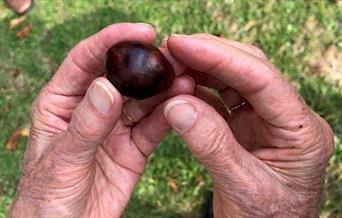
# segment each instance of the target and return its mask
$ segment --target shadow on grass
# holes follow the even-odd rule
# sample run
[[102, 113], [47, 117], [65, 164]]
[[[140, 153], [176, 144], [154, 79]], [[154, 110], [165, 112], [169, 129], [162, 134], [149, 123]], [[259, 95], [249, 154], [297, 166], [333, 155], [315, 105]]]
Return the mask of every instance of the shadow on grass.
[[148, 199], [143, 199], [133, 196], [129, 204], [128, 208], [124, 214], [123, 218], [141, 218], [152, 217], [175, 218], [213, 218], [211, 200], [212, 202], [212, 197], [211, 192], [205, 195], [207, 202], [200, 208], [196, 211], [184, 212], [176, 212], [175, 210], [163, 208], [163, 207], [152, 204]]
[[84, 14], [83, 16], [73, 18], [53, 27], [53, 28], [46, 31], [42, 41], [41, 47], [47, 55], [51, 57], [54, 63], [60, 64], [64, 58], [67, 53], [76, 44], [83, 39], [97, 32], [103, 28], [111, 24], [121, 22], [138, 22], [138, 19], [134, 15], [128, 14], [111, 7], [101, 8], [88, 14]]
[[151, 203], [152, 202], [147, 199], [142, 199], [137, 197], [133, 197], [130, 201], [130, 202], [126, 211], [125, 212], [123, 217], [128, 218], [142, 218], [151, 217], [155, 218], [159, 217], [168, 218], [206, 218], [196, 212], [181, 212], [181, 213], [166, 207], [167, 208], [159, 207]]
[[[203, 167], [190, 155], [190, 153], [180, 140], [174, 134], [170, 134], [160, 145], [156, 152], [151, 156], [145, 173], [137, 187], [131, 201], [126, 210], [126, 217], [149, 217], [153, 218], [162, 217], [172, 218], [175, 217], [186, 218], [190, 217], [197, 218], [202, 218], [205, 213], [207, 200], [211, 185], [211, 182]], [[174, 184], [170, 186], [170, 181]]]

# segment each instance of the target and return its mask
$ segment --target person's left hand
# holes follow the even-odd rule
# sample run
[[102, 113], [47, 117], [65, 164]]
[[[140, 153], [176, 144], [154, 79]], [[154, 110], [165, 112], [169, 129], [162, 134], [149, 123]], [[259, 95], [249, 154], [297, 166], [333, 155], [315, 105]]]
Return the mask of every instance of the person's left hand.
[[[148, 157], [166, 134], [169, 128], [163, 116], [162, 107], [156, 107], [165, 99], [183, 93], [192, 94], [194, 86], [192, 79], [186, 76], [178, 76], [169, 90], [154, 97], [141, 101], [122, 97], [107, 79], [103, 77], [105, 71], [104, 66], [105, 53], [112, 45], [122, 41], [139, 41], [152, 44], [155, 38], [155, 33], [152, 27], [144, 24], [121, 23], [110, 26], [85, 40], [81, 41], [69, 54], [50, 82], [44, 87], [35, 101], [32, 108], [32, 121], [31, 132], [23, 166], [22, 174], [16, 198], [13, 203], [9, 213], [9, 217], [120, 217], [140, 176], [144, 171]], [[178, 72], [176, 63], [172, 63]]]

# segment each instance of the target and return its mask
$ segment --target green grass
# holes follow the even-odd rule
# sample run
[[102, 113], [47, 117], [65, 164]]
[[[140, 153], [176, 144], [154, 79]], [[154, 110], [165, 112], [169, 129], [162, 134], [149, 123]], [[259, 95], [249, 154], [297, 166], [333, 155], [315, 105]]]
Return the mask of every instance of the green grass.
[[[49, 79], [68, 52], [77, 42], [110, 24], [123, 21], [144, 22], [153, 24], [158, 32], [158, 40], [172, 33], [193, 33], [197, 32], [222, 33], [227, 37], [249, 43], [255, 43], [263, 49], [271, 60], [293, 83], [303, 95], [310, 106], [327, 120], [334, 128], [336, 143], [336, 151], [330, 163], [321, 217], [339, 217], [342, 212], [342, 89], [333, 83], [313, 75], [308, 61], [317, 53], [321, 53], [331, 45], [335, 45], [340, 53], [342, 49], [342, 8], [335, 0], [298, 0], [294, 1], [258, 0], [193, 1], [189, 0], [177, 1], [97, 0], [49, 1], [37, 0], [35, 6], [20, 29], [28, 22], [32, 22], [33, 28], [28, 37], [20, 41], [15, 37], [16, 30], [9, 30], [9, 21], [16, 16], [2, 5], [0, 8], [0, 145], [4, 145], [15, 129], [28, 125], [30, 104], [39, 90]], [[190, 155], [186, 148], [174, 135], [170, 135], [160, 146], [156, 153], [150, 159], [147, 171], [137, 188], [127, 209], [125, 217], [200, 217], [201, 206], [210, 187], [211, 182], [205, 171]], [[14, 195], [20, 172], [20, 160], [25, 149], [26, 139], [21, 139], [17, 150], [10, 152], [0, 146], [0, 217], [4, 217]], [[179, 191], [171, 189], [168, 183], [171, 179], [177, 184]], [[317, 22], [311, 28], [306, 21], [311, 17]], [[249, 30], [245, 27], [253, 19], [256, 23]], [[20, 71], [19, 77], [14, 75], [13, 71]]]

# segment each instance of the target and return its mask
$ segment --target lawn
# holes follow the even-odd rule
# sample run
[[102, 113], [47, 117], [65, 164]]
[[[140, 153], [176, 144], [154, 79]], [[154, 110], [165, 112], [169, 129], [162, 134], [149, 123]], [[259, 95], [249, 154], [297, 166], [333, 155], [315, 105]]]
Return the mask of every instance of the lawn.
[[[29, 126], [29, 111], [32, 101], [42, 86], [47, 82], [68, 52], [77, 42], [110, 24], [123, 21], [146, 22], [154, 25], [158, 33], [158, 41], [172, 33], [187, 33], [204, 32], [222, 35], [229, 38], [255, 44], [262, 48], [271, 60], [300, 91], [309, 105], [330, 123], [335, 133], [336, 149], [327, 171], [327, 179], [321, 217], [342, 217], [342, 33], [342, 0], [295, 0], [291, 1], [271, 0], [238, 0], [206, 1], [184, 0], [180, 1], [104, 0], [44, 0], [36, 0], [34, 8], [29, 14], [24, 22], [14, 29], [10, 29], [9, 24], [12, 19], [17, 17], [0, 3], [0, 165], [0, 217], [4, 217], [14, 196], [19, 177], [21, 161], [27, 138], [19, 138], [17, 150], [9, 151], [3, 147], [15, 130]], [[157, 151], [150, 159], [146, 173], [141, 180], [126, 211], [125, 217], [166, 217], [201, 217], [201, 211], [205, 198], [211, 187], [210, 178], [177, 137], [172, 133], [161, 144]], [[27, 36], [20, 39], [15, 34], [29, 24], [33, 26]]]

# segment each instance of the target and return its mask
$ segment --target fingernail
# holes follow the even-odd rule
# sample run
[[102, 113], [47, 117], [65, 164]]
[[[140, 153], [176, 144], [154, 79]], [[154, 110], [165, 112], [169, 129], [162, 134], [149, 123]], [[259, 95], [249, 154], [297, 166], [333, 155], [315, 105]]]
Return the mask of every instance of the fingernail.
[[141, 23], [135, 23], [139, 25], [144, 25], [149, 27], [154, 28], [152, 24], [140, 22]]
[[167, 119], [173, 128], [180, 132], [186, 131], [187, 130], [192, 127], [196, 119], [197, 113], [194, 108], [190, 103], [190, 102], [183, 100], [174, 100], [167, 104], [164, 109], [164, 115]]
[[190, 37], [190, 36], [182, 34], [172, 34], [171, 37]]
[[166, 37], [162, 39], [162, 44], [161, 42], [162, 46], [165, 42], [166, 45], [168, 38], [169, 37]]
[[190, 79], [188, 80], [191, 80], [192, 85], [195, 86], [196, 84], [194, 79], [192, 79], [194, 78], [188, 75], [184, 75], [188, 78]]
[[108, 113], [111, 109], [112, 106], [114, 102], [114, 98], [110, 90], [104, 83], [100, 81], [96, 81], [90, 93], [90, 97], [91, 101], [95, 107], [99, 110], [104, 113]]

